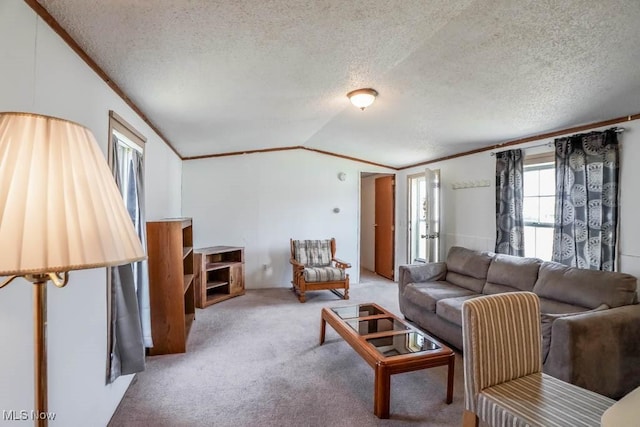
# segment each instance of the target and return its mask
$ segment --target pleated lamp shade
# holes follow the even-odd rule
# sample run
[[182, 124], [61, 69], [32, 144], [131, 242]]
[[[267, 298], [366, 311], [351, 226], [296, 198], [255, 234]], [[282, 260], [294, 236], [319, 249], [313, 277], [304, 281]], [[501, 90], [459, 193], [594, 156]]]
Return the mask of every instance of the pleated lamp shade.
[[0, 113], [0, 276], [59, 272], [124, 264], [143, 259], [145, 254], [110, 170], [90, 130], [78, 124], [61, 119], [25, 113]]

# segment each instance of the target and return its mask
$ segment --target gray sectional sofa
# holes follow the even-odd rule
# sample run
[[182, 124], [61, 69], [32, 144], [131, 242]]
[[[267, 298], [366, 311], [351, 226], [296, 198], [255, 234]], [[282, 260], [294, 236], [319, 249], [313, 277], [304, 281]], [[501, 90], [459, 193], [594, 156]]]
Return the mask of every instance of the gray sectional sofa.
[[640, 385], [640, 307], [636, 293], [637, 279], [629, 274], [578, 269], [536, 259], [481, 252], [459, 247], [452, 247], [445, 262], [400, 266], [399, 283], [399, 306], [404, 316], [421, 328], [457, 348], [462, 349], [461, 308], [463, 301], [483, 295], [516, 291], [530, 291], [539, 295], [543, 336], [543, 370], [547, 374], [615, 399], [621, 397]]

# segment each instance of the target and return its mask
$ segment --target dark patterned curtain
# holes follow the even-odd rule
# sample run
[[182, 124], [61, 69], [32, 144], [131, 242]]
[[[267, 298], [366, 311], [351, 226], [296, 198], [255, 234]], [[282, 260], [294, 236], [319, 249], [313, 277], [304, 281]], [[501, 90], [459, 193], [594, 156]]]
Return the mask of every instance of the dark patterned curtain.
[[500, 253], [519, 256], [524, 256], [524, 233], [523, 210], [523, 161], [522, 150], [516, 149], [496, 153], [496, 228], [497, 232], [495, 252]]
[[616, 131], [611, 129], [603, 132], [593, 132], [555, 140], [556, 158], [556, 182], [557, 186], [553, 251], [553, 260], [569, 266], [589, 269], [615, 271], [618, 216], [619, 148]]

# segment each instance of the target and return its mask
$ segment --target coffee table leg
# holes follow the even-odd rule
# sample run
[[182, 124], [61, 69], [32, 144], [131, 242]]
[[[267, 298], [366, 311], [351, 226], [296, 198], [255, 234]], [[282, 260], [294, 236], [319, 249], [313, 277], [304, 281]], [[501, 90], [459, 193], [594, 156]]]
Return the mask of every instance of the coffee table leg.
[[374, 405], [374, 413], [378, 418], [385, 419], [389, 419], [390, 397], [390, 375], [387, 369], [380, 365], [375, 366]]
[[452, 402], [453, 394], [454, 372], [455, 362], [455, 356], [456, 355], [452, 354], [449, 359], [448, 366], [448, 371], [447, 392], [446, 403], [449, 404]]
[[321, 316], [321, 320], [320, 337], [320, 345], [322, 345], [323, 344], [325, 339], [326, 321], [323, 316]]

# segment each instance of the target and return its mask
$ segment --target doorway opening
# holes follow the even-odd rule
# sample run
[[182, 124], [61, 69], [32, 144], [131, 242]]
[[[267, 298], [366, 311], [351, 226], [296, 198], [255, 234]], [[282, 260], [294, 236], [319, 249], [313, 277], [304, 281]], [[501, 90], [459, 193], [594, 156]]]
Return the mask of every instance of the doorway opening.
[[361, 175], [360, 256], [360, 264], [363, 271], [369, 271], [393, 281], [395, 277], [395, 174], [364, 173], [364, 171]]

